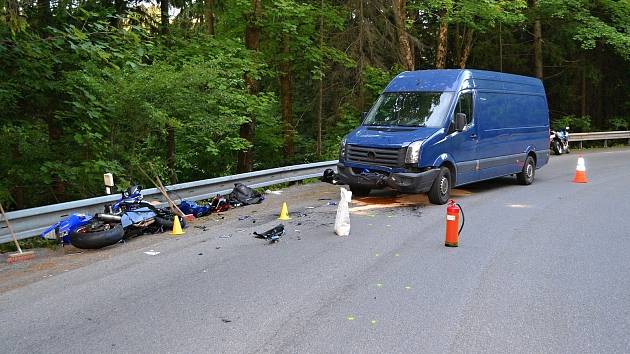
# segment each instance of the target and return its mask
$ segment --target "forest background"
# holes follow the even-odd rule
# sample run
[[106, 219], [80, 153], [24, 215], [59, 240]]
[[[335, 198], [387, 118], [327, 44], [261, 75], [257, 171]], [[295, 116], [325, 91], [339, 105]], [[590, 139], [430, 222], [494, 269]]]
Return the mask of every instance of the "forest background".
[[260, 169], [336, 158], [341, 137], [359, 124], [361, 111], [366, 111], [391, 78], [401, 71], [437, 68], [477, 68], [540, 77], [545, 83], [553, 126], [571, 126], [572, 131], [627, 130], [630, 124], [630, 0], [331, 0], [163, 0], [156, 2], [117, 0], [0, 0], [0, 201], [12, 210], [102, 195], [102, 173], [112, 172], [121, 188], [133, 182], [147, 183], [141, 170], [157, 173], [170, 184]]

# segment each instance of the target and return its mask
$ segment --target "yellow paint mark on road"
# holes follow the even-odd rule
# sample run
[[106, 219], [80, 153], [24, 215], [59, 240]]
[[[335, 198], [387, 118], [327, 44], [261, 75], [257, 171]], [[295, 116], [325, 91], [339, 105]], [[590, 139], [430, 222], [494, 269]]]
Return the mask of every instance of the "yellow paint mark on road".
[[376, 320], [372, 320], [370, 321], [372, 325], [376, 325], [377, 323], [377, 321]]
[[379, 288], [382, 288], [383, 286], [383, 284], [382, 283], [378, 283], [375, 285]]
[[401, 255], [399, 253], [395, 253], [395, 257], [399, 257]]
[[347, 320], [351, 321], [355, 320], [355, 317], [350, 315], [351, 316], [347, 316]]
[[410, 290], [411, 288], [411, 286], [408, 286], [408, 285], [404, 287], [406, 290]]

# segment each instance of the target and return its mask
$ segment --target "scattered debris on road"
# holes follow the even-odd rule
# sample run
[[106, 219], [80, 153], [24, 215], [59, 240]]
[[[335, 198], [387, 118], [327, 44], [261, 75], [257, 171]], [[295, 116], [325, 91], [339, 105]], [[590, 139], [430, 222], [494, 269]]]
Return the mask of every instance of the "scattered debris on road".
[[278, 242], [285, 232], [285, 228], [283, 224], [279, 224], [273, 228], [262, 233], [254, 232], [255, 238], [265, 239], [270, 241], [270, 244]]
[[259, 192], [241, 183], [235, 183], [235, 186], [231, 193], [228, 196], [228, 201], [232, 207], [235, 207], [247, 205], [258, 204], [262, 202], [265, 198]]
[[213, 211], [209, 205], [200, 205], [194, 201], [182, 200], [179, 207], [182, 212], [186, 214], [191, 214], [198, 218], [205, 216], [209, 214]]
[[320, 180], [325, 183], [333, 184], [334, 185], [343, 184], [338, 181], [338, 175], [333, 169], [327, 168], [323, 173], [322, 177], [320, 177]]

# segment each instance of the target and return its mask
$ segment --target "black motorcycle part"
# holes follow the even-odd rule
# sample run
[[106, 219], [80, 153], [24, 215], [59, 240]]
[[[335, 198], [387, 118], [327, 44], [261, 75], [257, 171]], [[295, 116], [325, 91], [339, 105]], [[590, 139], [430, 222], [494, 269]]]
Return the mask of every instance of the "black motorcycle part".
[[235, 186], [231, 193], [229, 194], [227, 199], [231, 205], [248, 205], [261, 203], [264, 198], [260, 193], [253, 189], [241, 183], [235, 183]]
[[[174, 221], [174, 217], [157, 216], [154, 218], [156, 223], [160, 225], [163, 229], [164, 230], [171, 230], [173, 229]], [[182, 228], [182, 229], [187, 227], [185, 219], [180, 217], [180, 224]]]

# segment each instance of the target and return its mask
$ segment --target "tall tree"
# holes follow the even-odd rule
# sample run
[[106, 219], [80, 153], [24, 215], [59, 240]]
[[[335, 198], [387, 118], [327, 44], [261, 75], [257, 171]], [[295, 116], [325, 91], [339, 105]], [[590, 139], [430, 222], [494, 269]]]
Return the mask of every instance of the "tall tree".
[[169, 12], [169, 6], [170, 8], [169, 0], [160, 0], [160, 31], [163, 35], [169, 32], [169, 23], [170, 19]]
[[214, 0], [205, 0], [205, 21], [206, 29], [208, 34], [213, 35], [215, 34], [214, 17]]
[[451, 5], [451, 1], [445, 1], [438, 13], [439, 19], [439, 26], [437, 38], [437, 44], [435, 58], [435, 67], [438, 69], [442, 69], [446, 67], [446, 62], [448, 39], [448, 26], [449, 22], [448, 18]]
[[404, 68], [409, 71], [414, 70], [414, 60], [406, 28], [407, 13], [406, 4], [406, 0], [392, 0], [393, 4], [394, 18], [399, 42], [400, 54]]
[[530, 0], [529, 5], [535, 15], [532, 31], [533, 39], [534, 65], [534, 75], [538, 78], [542, 80], [543, 78], [543, 64], [542, 41], [542, 27], [538, 12], [538, 0]]
[[[321, 158], [322, 148], [322, 130], [323, 108], [323, 95], [324, 97], [323, 81], [324, 77], [323, 70], [324, 65], [323, 60], [324, 56], [321, 55], [319, 64], [320, 68], [318, 88], [318, 106], [317, 125], [316, 148], [316, 155], [318, 159]], [[323, 55], [324, 31], [324, 0], [321, 0], [320, 11], [319, 38], [319, 50]]]
[[293, 97], [292, 68], [290, 47], [289, 36], [285, 33], [282, 38], [279, 70], [281, 112], [283, 125], [283, 143], [284, 157], [287, 162], [293, 158], [294, 153], [293, 134], [294, 136], [293, 121]]
[[[260, 38], [261, 32], [260, 23], [262, 16], [262, 0], [252, 0], [250, 11], [246, 13], [245, 45], [247, 49], [254, 52], [258, 52], [260, 47]], [[245, 123], [240, 126], [240, 137], [251, 144], [249, 148], [238, 153], [237, 172], [248, 172], [253, 170], [253, 155], [256, 121], [256, 116], [249, 116], [249, 122]], [[246, 73], [245, 80], [248, 92], [253, 95], [258, 94], [259, 88], [258, 80], [250, 75]]]

